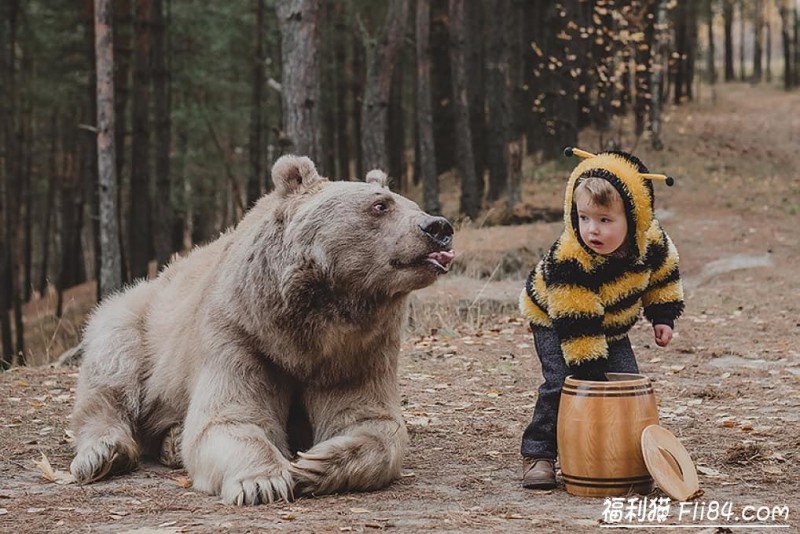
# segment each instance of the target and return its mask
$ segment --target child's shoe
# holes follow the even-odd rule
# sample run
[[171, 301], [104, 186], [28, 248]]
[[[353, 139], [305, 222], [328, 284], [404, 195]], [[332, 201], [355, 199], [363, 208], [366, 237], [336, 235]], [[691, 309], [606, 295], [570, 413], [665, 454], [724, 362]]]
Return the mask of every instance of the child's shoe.
[[537, 458], [523, 457], [523, 474], [522, 487], [530, 489], [552, 489], [556, 487], [556, 480], [554, 460], [546, 458]]

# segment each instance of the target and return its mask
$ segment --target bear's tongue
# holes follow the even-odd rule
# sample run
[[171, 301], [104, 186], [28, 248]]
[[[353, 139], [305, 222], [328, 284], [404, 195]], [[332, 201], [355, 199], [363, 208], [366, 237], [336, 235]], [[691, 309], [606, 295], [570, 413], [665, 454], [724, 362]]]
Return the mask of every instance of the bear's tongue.
[[439, 267], [444, 271], [448, 271], [451, 263], [455, 256], [454, 251], [451, 250], [447, 251], [442, 251], [432, 252], [427, 255], [427, 260], [433, 263]]

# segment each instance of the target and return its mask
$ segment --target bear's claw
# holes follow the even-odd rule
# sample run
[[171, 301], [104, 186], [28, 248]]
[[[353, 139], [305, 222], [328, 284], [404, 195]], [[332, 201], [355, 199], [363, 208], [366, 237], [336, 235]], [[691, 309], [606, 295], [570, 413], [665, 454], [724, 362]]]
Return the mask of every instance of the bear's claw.
[[288, 503], [294, 500], [291, 475], [286, 471], [277, 476], [258, 476], [237, 480], [223, 486], [221, 496], [224, 501], [229, 504], [234, 504], [238, 506], [264, 504], [271, 503], [282, 500]]
[[71, 463], [70, 471], [79, 484], [88, 484], [101, 479], [112, 472], [132, 468], [137, 461], [128, 458], [122, 451], [120, 446], [113, 442], [102, 440], [79, 451]]

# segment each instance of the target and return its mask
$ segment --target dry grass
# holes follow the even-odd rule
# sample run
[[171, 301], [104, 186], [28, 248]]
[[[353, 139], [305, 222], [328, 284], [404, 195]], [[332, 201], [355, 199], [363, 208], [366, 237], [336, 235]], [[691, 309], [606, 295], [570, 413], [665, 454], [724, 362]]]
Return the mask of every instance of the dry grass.
[[23, 306], [23, 313], [25, 333], [25, 356], [27, 364], [33, 366], [45, 365], [56, 360], [60, 354], [78, 343], [83, 325], [88, 314], [95, 305], [95, 285], [92, 281], [66, 290], [64, 294], [62, 317], [56, 317], [57, 295], [51, 288], [45, 295], [35, 297]]

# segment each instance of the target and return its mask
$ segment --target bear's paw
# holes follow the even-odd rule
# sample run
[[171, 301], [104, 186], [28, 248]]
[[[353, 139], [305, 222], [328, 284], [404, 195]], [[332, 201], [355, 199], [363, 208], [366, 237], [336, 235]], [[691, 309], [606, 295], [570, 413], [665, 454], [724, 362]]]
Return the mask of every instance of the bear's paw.
[[221, 490], [221, 497], [226, 503], [240, 506], [272, 503], [281, 500], [288, 503], [294, 499], [293, 490], [294, 483], [291, 475], [288, 470], [282, 468], [279, 472], [265, 471], [234, 478], [224, 483]]

